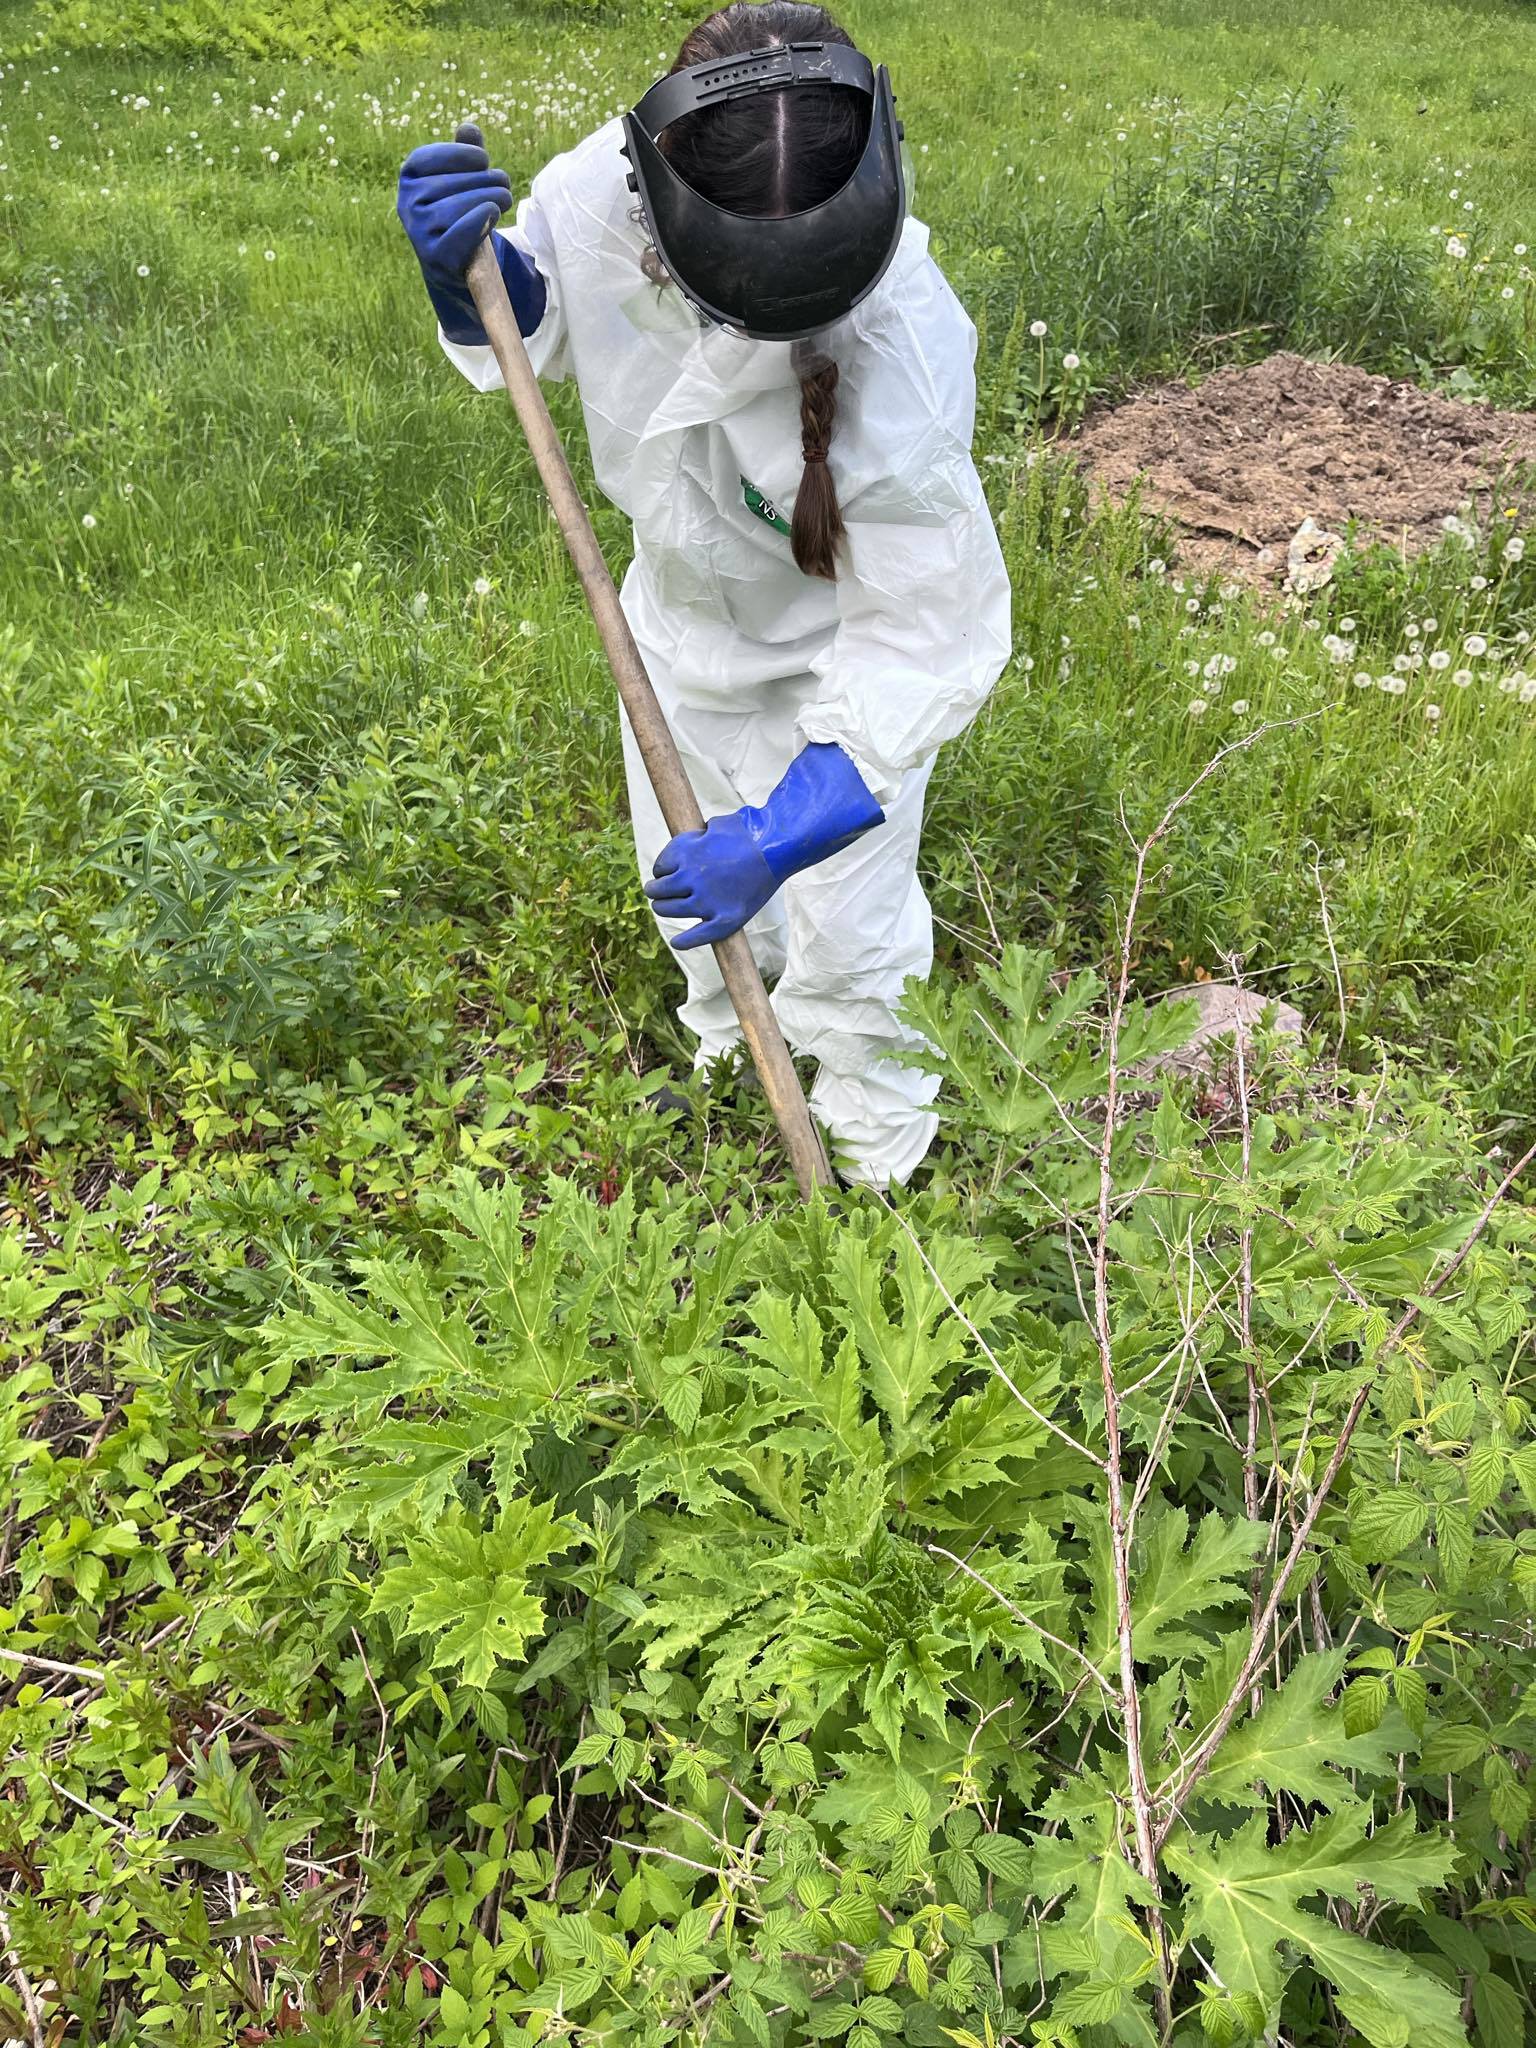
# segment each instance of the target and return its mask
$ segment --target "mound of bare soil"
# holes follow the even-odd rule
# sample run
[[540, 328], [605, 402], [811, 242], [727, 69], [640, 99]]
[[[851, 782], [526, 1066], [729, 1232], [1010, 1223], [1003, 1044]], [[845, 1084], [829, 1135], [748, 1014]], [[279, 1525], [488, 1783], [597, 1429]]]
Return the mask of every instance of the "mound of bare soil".
[[1186, 535], [1181, 552], [1189, 565], [1272, 585], [1285, 575], [1287, 542], [1306, 516], [1339, 533], [1353, 520], [1359, 539], [1377, 539], [1414, 551], [1441, 537], [1445, 518], [1469, 505], [1485, 517], [1493, 497], [1518, 486], [1536, 463], [1536, 414], [1501, 411], [1428, 393], [1412, 383], [1281, 352], [1254, 366], [1219, 370], [1195, 388], [1180, 383], [1153, 388], [1085, 420], [1074, 445], [1099, 488], [1119, 499], [1140, 476], [1144, 502], [1175, 520]]

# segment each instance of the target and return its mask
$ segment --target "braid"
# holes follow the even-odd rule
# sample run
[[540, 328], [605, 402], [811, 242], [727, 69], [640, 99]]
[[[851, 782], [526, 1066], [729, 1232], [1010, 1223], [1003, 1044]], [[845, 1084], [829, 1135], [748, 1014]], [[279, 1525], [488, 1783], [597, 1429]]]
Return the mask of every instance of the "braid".
[[796, 565], [806, 574], [836, 581], [838, 570], [838, 552], [846, 531], [827, 457], [836, 414], [836, 394], [840, 375], [837, 363], [807, 341], [793, 344], [792, 364], [800, 379], [801, 438], [804, 463], [791, 524], [791, 549]]

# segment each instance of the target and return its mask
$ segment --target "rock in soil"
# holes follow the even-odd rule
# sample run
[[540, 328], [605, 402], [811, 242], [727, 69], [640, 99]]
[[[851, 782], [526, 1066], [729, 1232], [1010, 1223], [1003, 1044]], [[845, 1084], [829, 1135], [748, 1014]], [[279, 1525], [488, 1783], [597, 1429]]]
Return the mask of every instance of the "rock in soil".
[[1271, 1029], [1283, 1036], [1302, 1038], [1306, 1028], [1304, 1016], [1293, 1005], [1232, 984], [1210, 981], [1172, 992], [1165, 1000], [1184, 1001], [1193, 998], [1199, 1011], [1199, 1022], [1192, 1036], [1182, 1047], [1149, 1063], [1149, 1071], [1202, 1076], [1216, 1081], [1230, 1068], [1235, 1071], [1235, 1044], [1240, 1035], [1246, 1060], [1253, 1043], [1255, 1032], [1267, 1010], [1271, 1012]]
[[1118, 502], [1140, 476], [1143, 502], [1182, 527], [1181, 558], [1196, 573], [1218, 573], [1273, 587], [1286, 575], [1287, 544], [1305, 517], [1341, 532], [1354, 522], [1356, 542], [1383, 541], [1413, 553], [1443, 538], [1445, 519], [1471, 510], [1480, 521], [1536, 486], [1536, 413], [1508, 412], [1432, 394], [1411, 383], [1282, 351], [1253, 366], [1221, 369], [1197, 386], [1158, 386], [1087, 418], [1072, 444], [1099, 489]]

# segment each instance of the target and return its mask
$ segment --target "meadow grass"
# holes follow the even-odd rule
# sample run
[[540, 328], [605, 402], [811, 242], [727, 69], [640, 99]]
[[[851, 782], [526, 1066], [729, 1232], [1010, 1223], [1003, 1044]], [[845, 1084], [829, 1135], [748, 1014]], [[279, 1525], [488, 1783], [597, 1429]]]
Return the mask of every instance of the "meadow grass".
[[[5, 467], [0, 542], [6, 700], [0, 1111], [13, 1154], [93, 1137], [121, 1103], [174, 1102], [180, 1064], [204, 1039], [311, 1080], [349, 1057], [404, 1075], [444, 1062], [493, 962], [498, 1001], [550, 1037], [612, 1018], [670, 1058], [672, 977], [632, 887], [609, 686], [509, 417], [463, 390], [442, 360], [390, 199], [399, 155], [474, 112], [518, 181], [635, 93], [679, 35], [679, 12], [440, 11], [429, 34], [357, 61], [184, 62], [96, 49], [11, 50], [0, 94]], [[1402, 701], [1354, 692], [1301, 617], [1284, 622], [1277, 659], [1254, 607], [1145, 573], [1167, 538], [1129, 514], [1094, 519], [1048, 447], [1057, 355], [1082, 351], [1076, 395], [1285, 340], [1433, 373], [1450, 365], [1506, 400], [1530, 397], [1532, 335], [1516, 125], [1533, 58], [1518, 7], [1297, 9], [1284, 32], [1189, 5], [1145, 17], [1109, 6], [929, 10], [897, 3], [851, 16], [897, 71], [935, 244], [983, 328], [980, 448], [1016, 579], [1017, 663], [937, 779], [926, 857], [953, 960], [988, 939], [977, 877], [997, 928], [1091, 958], [1103, 949], [1126, 864], [1119, 814], [1157, 807], [1231, 728], [1233, 701], [1315, 722], [1255, 749], [1193, 811], [1155, 906], [1143, 972], [1176, 981], [1232, 951], [1314, 1013], [1334, 1003], [1318, 891], [1326, 888], [1357, 1050], [1379, 1032], [1464, 1070], [1492, 1110], [1514, 1112], [1529, 1070], [1530, 713], [1485, 674], [1426, 721], [1420, 677]], [[1450, 641], [1489, 611], [1462, 550], [1385, 582], [1358, 661], [1385, 670], [1411, 613], [1435, 610]], [[1234, 275], [1277, 326], [1223, 345]], [[1234, 658], [1211, 714], [1195, 720], [1186, 663]], [[1528, 603], [1523, 575], [1498, 586], [1506, 674]], [[1420, 346], [1426, 318], [1477, 350], [1392, 347], [1392, 314]], [[1361, 323], [1401, 249], [1398, 301]], [[615, 568], [627, 549], [622, 519], [598, 515]], [[1454, 260], [1430, 228], [1461, 228], [1476, 254]], [[581, 460], [573, 394], [555, 403]]]

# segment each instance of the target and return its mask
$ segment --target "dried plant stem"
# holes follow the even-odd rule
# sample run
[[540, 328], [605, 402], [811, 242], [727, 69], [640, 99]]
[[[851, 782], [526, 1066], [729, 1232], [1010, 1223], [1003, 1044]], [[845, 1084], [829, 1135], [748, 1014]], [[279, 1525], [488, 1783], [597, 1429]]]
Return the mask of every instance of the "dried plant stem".
[[[1174, 1781], [1160, 1791], [1162, 1810], [1155, 1837], [1159, 1850], [1235, 1720], [1267, 1654], [1266, 1643], [1293, 1574], [1343, 1464], [1383, 1363], [1394, 1354], [1424, 1312], [1417, 1301], [1404, 1311], [1376, 1351], [1370, 1369], [1350, 1403], [1328, 1463], [1295, 1530], [1294, 1538], [1274, 1579], [1267, 1601], [1253, 1623], [1249, 1648], [1226, 1699], [1195, 1747], [1184, 1758]], [[1483, 1207], [1471, 1231], [1437, 1278], [1425, 1290], [1423, 1300], [1438, 1296], [1464, 1264], [1515, 1181], [1536, 1158], [1535, 1143], [1509, 1169]]]

